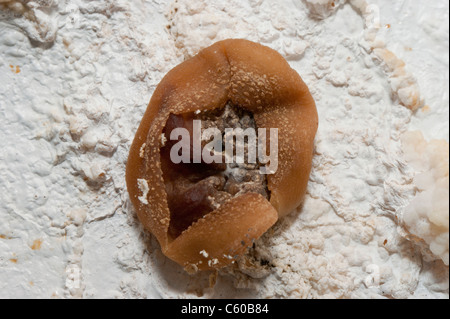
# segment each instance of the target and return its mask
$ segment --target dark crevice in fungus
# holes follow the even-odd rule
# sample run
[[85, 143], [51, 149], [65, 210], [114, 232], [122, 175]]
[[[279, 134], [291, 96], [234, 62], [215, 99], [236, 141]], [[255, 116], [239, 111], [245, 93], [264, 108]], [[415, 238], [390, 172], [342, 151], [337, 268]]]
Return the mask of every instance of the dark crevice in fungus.
[[[224, 107], [206, 111], [181, 114], [180, 115], [170, 114], [163, 132], [163, 138], [164, 142], [160, 149], [163, 177], [167, 194], [167, 198], [170, 214], [169, 234], [172, 238], [176, 238], [191, 225], [229, 200], [246, 193], [259, 193], [269, 201], [270, 193], [267, 187], [267, 176], [260, 173], [259, 169], [261, 165], [256, 157], [256, 163], [249, 162], [248, 153], [248, 139], [244, 139], [244, 163], [225, 163], [225, 128], [233, 129], [240, 128], [244, 130], [251, 128], [257, 132], [257, 127], [252, 113], [228, 102]], [[193, 163], [193, 120], [201, 120], [203, 131], [209, 128], [216, 128], [220, 131], [222, 139], [222, 147], [220, 155], [222, 159], [221, 163], [205, 163], [202, 158], [202, 163]], [[190, 133], [190, 163], [184, 163], [174, 164], [170, 157], [170, 152], [173, 146], [182, 139], [170, 140], [171, 132], [177, 128], [186, 128]], [[201, 140], [202, 149], [214, 139]], [[233, 137], [233, 155], [236, 151], [236, 141]]]

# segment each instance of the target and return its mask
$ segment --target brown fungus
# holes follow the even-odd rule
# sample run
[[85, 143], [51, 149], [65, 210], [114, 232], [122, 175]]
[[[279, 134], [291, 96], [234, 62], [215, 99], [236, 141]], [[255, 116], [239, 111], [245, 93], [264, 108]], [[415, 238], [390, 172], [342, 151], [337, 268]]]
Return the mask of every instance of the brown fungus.
[[[245, 40], [226, 40], [218, 42], [171, 70], [162, 80], [156, 89], [139, 127], [130, 150], [126, 174], [127, 186], [131, 200], [143, 225], [156, 236], [165, 255], [189, 270], [205, 270], [221, 268], [233, 262], [236, 256], [243, 255], [250, 246], [280, 218], [300, 205], [305, 194], [311, 167], [314, 139], [318, 124], [318, 117], [314, 101], [305, 83], [280, 54], [270, 48]], [[273, 175], [259, 175], [259, 164], [243, 163], [240, 177], [229, 173], [227, 165], [218, 163], [174, 164], [169, 157], [170, 149], [176, 141], [169, 140], [170, 132], [176, 128], [183, 127], [192, 132], [193, 119], [200, 119], [207, 125], [216, 126], [222, 133], [223, 127], [262, 128], [278, 128], [278, 169]]]

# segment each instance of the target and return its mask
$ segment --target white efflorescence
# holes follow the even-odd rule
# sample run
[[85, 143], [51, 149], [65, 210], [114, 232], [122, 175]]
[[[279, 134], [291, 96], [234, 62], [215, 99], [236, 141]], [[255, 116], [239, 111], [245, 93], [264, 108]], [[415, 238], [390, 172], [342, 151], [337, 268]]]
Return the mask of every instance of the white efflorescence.
[[449, 145], [447, 141], [443, 140], [433, 140], [429, 142], [424, 139], [423, 134], [419, 131], [414, 132], [407, 132], [402, 136], [402, 140], [405, 159], [412, 167], [415, 171], [414, 182], [417, 188], [417, 193], [415, 197], [405, 209], [403, 216], [404, 223], [409, 232], [419, 239], [424, 240], [429, 246], [430, 251], [436, 256], [442, 259], [445, 264], [449, 266]]
[[162, 133], [160, 137], [160, 146], [163, 147], [164, 147], [167, 141], [167, 139], [164, 133]]
[[148, 200], [147, 198], [149, 190], [148, 182], [144, 179], [138, 179], [137, 181], [139, 190], [142, 192], [142, 195], [138, 197], [138, 198], [142, 204], [147, 205], [148, 205]]
[[9, 13], [0, 12], [0, 17], [3, 16], [9, 17], [11, 13], [15, 17], [10, 21], [14, 26], [21, 29], [28, 36], [30, 40], [45, 45], [53, 43], [56, 37], [58, 28], [58, 20], [56, 19], [57, 11], [56, 9], [58, 5], [59, 0], [40, 0], [36, 1], [28, 0], [0, 0], [0, 10], [8, 11]]
[[[448, 92], [442, 84], [448, 81], [448, 26], [448, 2], [365, 0], [247, 0], [150, 0], [82, 0], [64, 1], [0, 0], [0, 138], [2, 145], [0, 162], [0, 297], [59, 298], [121, 298], [194, 297], [201, 292], [204, 297], [242, 298], [448, 298], [448, 208], [445, 204], [445, 170], [441, 143], [423, 141], [419, 135], [408, 131], [420, 129], [427, 138], [448, 140]], [[243, 38], [264, 44], [280, 52], [306, 82], [316, 102], [320, 120], [312, 169], [307, 195], [301, 208], [284, 218], [258, 240], [248, 256], [220, 272], [214, 288], [209, 287], [209, 274], [188, 275], [176, 264], [164, 257], [156, 240], [143, 229], [129, 200], [125, 182], [125, 167], [131, 142], [155, 87], [169, 70], [201, 49], [226, 38]], [[145, 204], [152, 186], [142, 179], [139, 183], [141, 203]], [[141, 156], [145, 156], [145, 144], [141, 144]]]
[[346, 1], [347, 0], [305, 0], [304, 2], [310, 11], [310, 14], [314, 17], [318, 19], [323, 19], [328, 17], [331, 15], [343, 5]]

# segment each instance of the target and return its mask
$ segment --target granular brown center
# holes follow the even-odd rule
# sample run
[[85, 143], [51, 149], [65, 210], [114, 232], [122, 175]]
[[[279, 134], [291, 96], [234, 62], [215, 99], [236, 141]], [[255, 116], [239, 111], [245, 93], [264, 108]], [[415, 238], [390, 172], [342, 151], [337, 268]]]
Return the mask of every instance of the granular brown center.
[[[225, 107], [208, 111], [190, 113], [178, 115], [170, 114], [163, 132], [163, 138], [164, 142], [161, 148], [161, 162], [170, 213], [169, 235], [173, 238], [177, 237], [192, 224], [207, 214], [215, 210], [228, 200], [246, 193], [257, 193], [269, 200], [270, 196], [267, 186], [267, 180], [266, 175], [260, 174], [260, 163], [256, 157], [256, 164], [248, 161], [248, 141], [243, 145], [245, 154], [243, 163], [225, 163], [225, 142], [222, 143], [223, 147], [219, 152], [222, 157], [222, 163], [214, 163], [208, 164], [203, 161], [199, 163], [192, 163], [192, 133], [194, 120], [202, 120], [202, 131], [211, 128], [216, 128], [221, 132], [223, 142], [226, 128], [234, 129], [239, 128], [243, 130], [250, 128], [257, 131], [257, 127], [252, 113], [239, 107], [228, 103]], [[170, 157], [171, 148], [181, 140], [170, 140], [171, 131], [176, 128], [185, 128], [190, 132], [191, 162], [175, 164]], [[201, 140], [202, 149], [212, 140]], [[236, 139], [233, 139], [234, 154], [236, 150]]]

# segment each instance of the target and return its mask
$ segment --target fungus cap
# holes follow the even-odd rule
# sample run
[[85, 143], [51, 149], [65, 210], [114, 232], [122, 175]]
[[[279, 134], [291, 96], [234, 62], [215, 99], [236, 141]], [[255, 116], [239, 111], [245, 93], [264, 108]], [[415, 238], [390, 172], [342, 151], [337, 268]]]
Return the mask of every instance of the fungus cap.
[[[218, 42], [200, 52], [195, 56], [172, 69], [162, 80], [155, 90], [138, 129], [130, 150], [126, 171], [126, 181], [131, 200], [143, 225], [156, 236], [164, 254], [186, 268], [202, 270], [220, 268], [230, 263], [275, 223], [280, 218], [300, 205], [305, 194], [311, 168], [314, 139], [318, 125], [318, 117], [314, 101], [306, 85], [297, 73], [279, 53], [265, 46], [245, 40], [231, 39]], [[234, 198], [197, 221], [175, 238], [168, 233], [171, 216], [167, 201], [167, 195], [161, 166], [160, 145], [161, 136], [170, 114], [182, 114], [224, 107], [228, 101], [252, 112], [258, 128], [278, 128], [278, 170], [273, 174], [267, 176], [267, 186], [270, 193], [270, 201], [258, 194], [249, 193]], [[149, 189], [143, 194], [138, 180], [145, 180]], [[207, 250], [208, 260], [201, 253]]]

